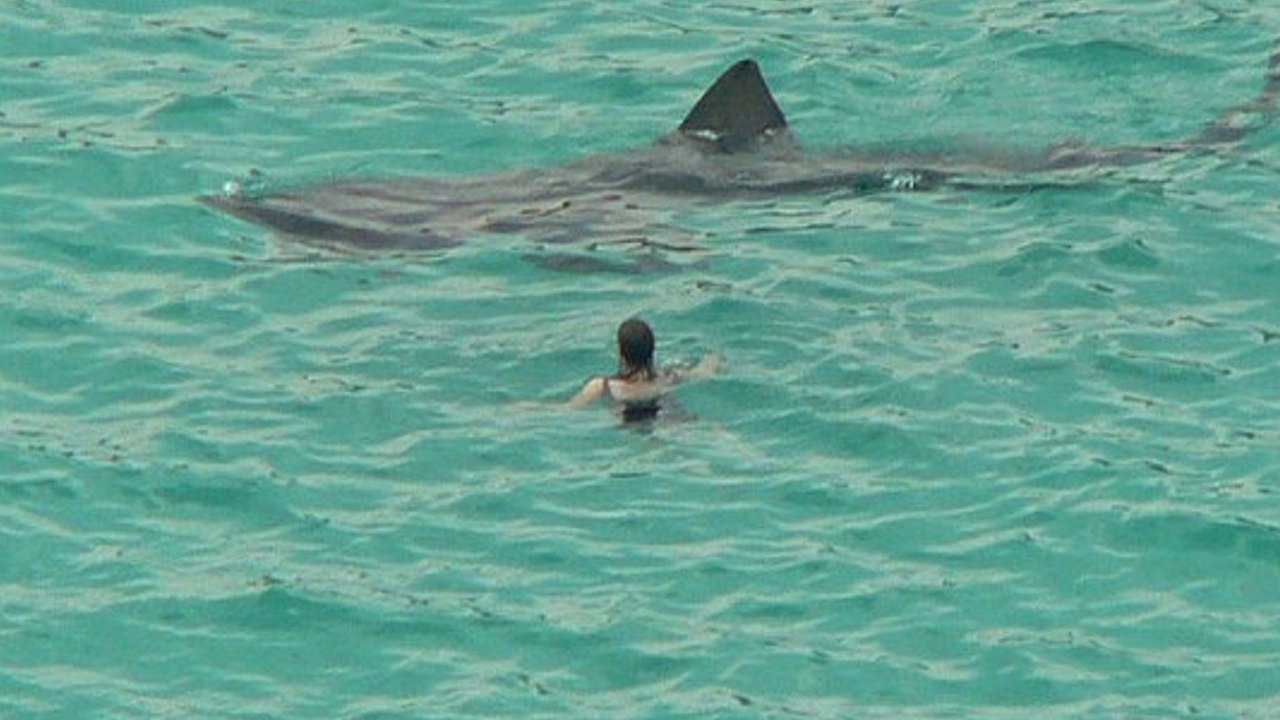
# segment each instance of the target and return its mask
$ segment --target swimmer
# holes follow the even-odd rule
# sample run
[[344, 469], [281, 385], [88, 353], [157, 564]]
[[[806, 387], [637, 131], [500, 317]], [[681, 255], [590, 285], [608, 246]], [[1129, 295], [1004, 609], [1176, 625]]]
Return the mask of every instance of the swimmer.
[[673, 386], [683, 381], [707, 377], [723, 369], [723, 358], [716, 354], [709, 354], [694, 366], [677, 366], [658, 368], [654, 361], [654, 335], [649, 325], [639, 318], [631, 318], [620, 324], [617, 333], [619, 371], [614, 375], [592, 377], [578, 393], [567, 402], [573, 408], [582, 408], [602, 398], [609, 398], [625, 422], [653, 419], [662, 412], [663, 397]]

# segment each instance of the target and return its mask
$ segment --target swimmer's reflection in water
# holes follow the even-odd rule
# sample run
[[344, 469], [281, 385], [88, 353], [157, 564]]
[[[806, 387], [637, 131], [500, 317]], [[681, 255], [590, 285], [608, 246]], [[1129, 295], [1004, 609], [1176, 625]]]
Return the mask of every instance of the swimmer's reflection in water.
[[683, 412], [668, 395], [670, 389], [683, 381], [704, 378], [721, 371], [724, 365], [723, 358], [719, 354], [710, 353], [694, 366], [657, 367], [654, 359], [655, 339], [651, 327], [640, 318], [631, 318], [620, 324], [617, 333], [619, 368], [616, 374], [608, 376], [593, 376], [568, 403], [572, 407], [581, 408], [601, 399], [607, 399], [624, 423], [646, 421]]

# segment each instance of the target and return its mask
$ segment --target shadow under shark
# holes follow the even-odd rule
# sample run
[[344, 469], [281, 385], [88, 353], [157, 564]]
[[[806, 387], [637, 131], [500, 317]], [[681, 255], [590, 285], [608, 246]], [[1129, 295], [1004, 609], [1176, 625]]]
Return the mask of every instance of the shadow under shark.
[[[1193, 137], [1150, 145], [1092, 147], [1073, 141], [1026, 153], [957, 150], [921, 152], [844, 150], [818, 153], [803, 152], [789, 131], [787, 121], [754, 61], [745, 59], [729, 67], [699, 99], [677, 129], [645, 148], [614, 154], [595, 155], [566, 165], [483, 176], [336, 181], [286, 192], [259, 194], [236, 191], [199, 197], [203, 203], [310, 245], [339, 250], [421, 250], [453, 246], [469, 236], [510, 232], [541, 243], [631, 244], [651, 248], [683, 249], [661, 240], [663, 228], [654, 225], [655, 212], [673, 197], [745, 198], [797, 193], [916, 191], [945, 187], [1027, 190], [1064, 184], [1057, 172], [1149, 162], [1173, 153], [1233, 143], [1272, 122], [1280, 90], [1280, 45], [1270, 55], [1263, 89], [1253, 101], [1226, 110]], [[653, 252], [647, 258], [623, 265], [584, 255], [541, 255], [540, 263], [565, 270], [659, 270], [667, 263]]]

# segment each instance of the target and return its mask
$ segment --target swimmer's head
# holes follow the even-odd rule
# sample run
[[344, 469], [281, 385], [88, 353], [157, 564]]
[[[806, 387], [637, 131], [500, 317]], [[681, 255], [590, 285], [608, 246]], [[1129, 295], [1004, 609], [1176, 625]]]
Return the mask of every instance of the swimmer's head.
[[653, 363], [655, 342], [653, 333], [649, 325], [638, 318], [632, 318], [623, 322], [618, 328], [617, 337], [621, 365], [620, 374], [629, 375], [638, 372], [653, 373]]

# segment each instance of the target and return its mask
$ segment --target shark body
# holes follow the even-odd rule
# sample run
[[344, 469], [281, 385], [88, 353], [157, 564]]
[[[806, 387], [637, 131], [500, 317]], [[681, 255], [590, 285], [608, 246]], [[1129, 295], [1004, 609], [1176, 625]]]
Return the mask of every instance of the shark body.
[[1051, 183], [1045, 173], [1149, 162], [1173, 153], [1236, 142], [1272, 121], [1280, 91], [1280, 50], [1270, 55], [1262, 91], [1251, 101], [1222, 112], [1193, 137], [1157, 144], [1097, 148], [1070, 141], [1033, 153], [844, 151], [809, 153], [799, 147], [756, 62], [749, 59], [734, 63], [706, 90], [677, 128], [648, 147], [619, 153], [592, 156], [561, 166], [474, 177], [433, 177], [338, 181], [267, 195], [233, 192], [202, 196], [200, 202], [306, 243], [335, 249], [420, 250], [453, 246], [469, 236], [511, 232], [539, 242], [633, 243], [653, 246], [652, 210], [675, 196], [710, 198], [764, 197], [802, 193], [926, 190], [942, 187], [1030, 188]]

